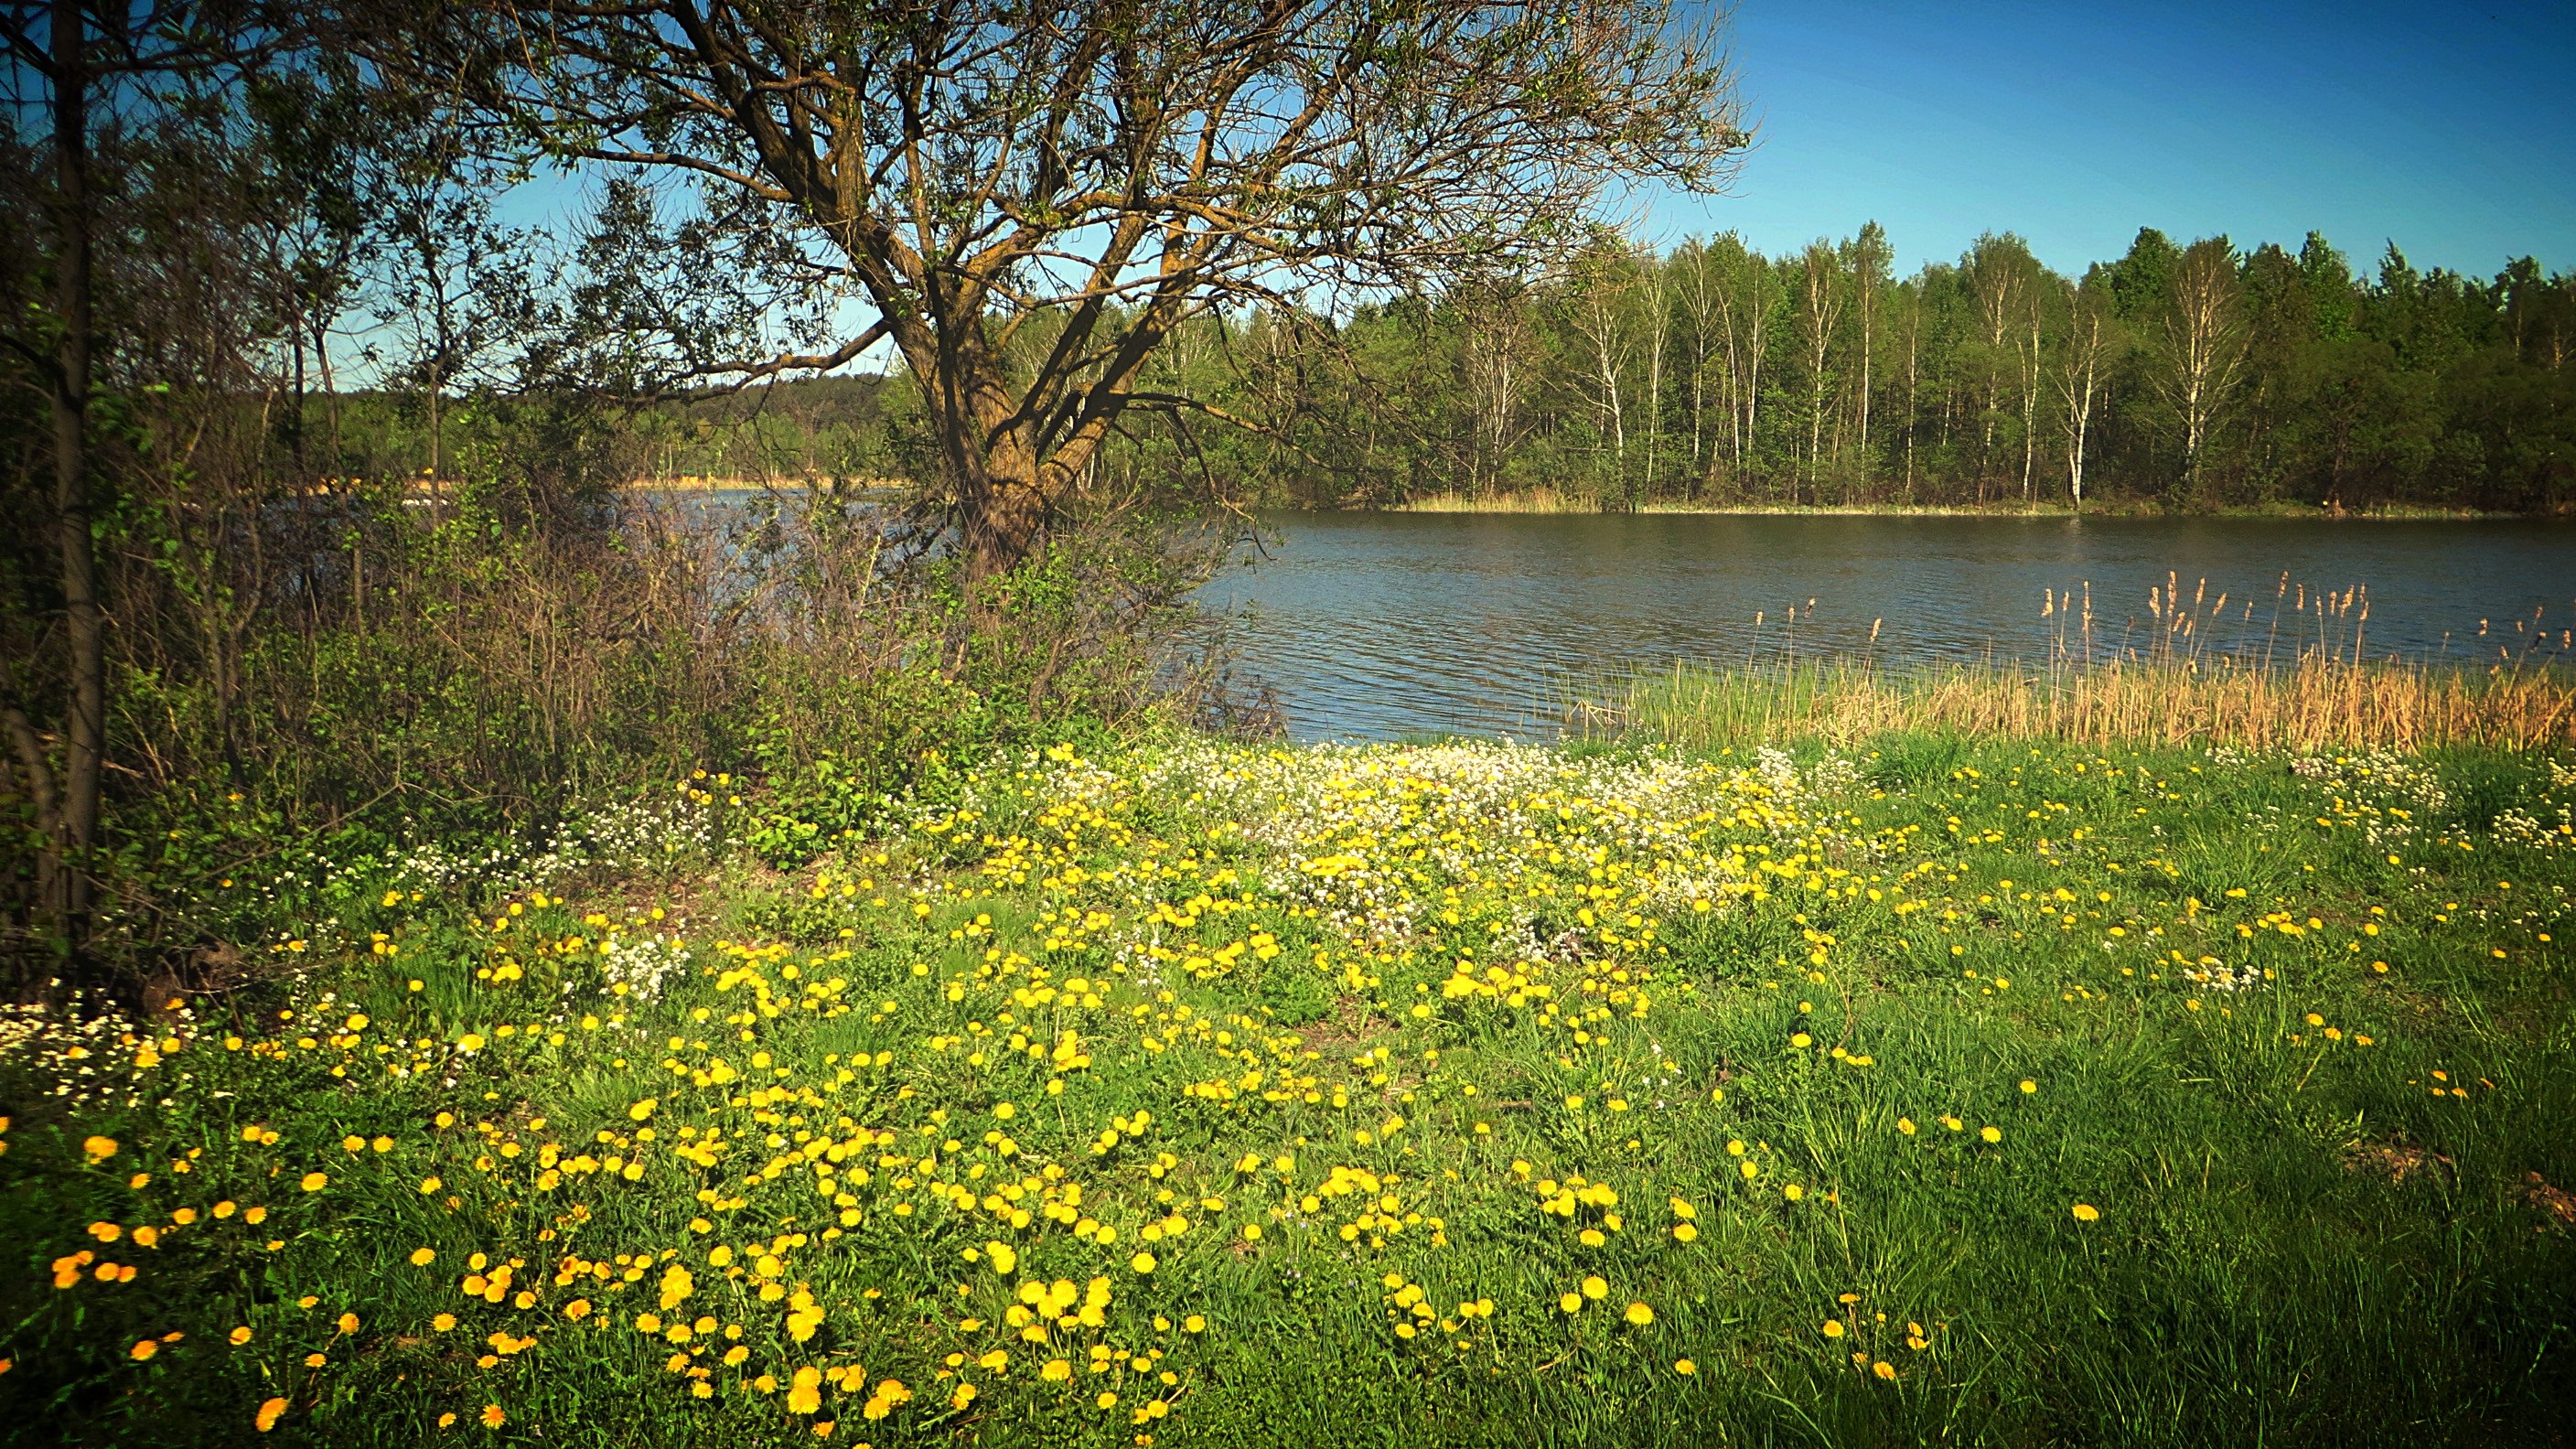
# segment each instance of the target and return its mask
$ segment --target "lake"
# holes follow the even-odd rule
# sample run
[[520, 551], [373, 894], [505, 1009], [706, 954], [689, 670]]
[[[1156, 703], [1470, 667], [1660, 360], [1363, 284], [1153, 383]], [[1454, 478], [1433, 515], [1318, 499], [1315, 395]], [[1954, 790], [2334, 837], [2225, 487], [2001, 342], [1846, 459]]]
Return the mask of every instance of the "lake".
[[[1538, 737], [1555, 733], [1550, 698], [1568, 681], [1693, 660], [1862, 652], [1894, 665], [1947, 660], [2044, 661], [2067, 639], [2053, 596], [2090, 585], [2096, 654], [2150, 646], [2160, 629], [2149, 595], [2176, 577], [2198, 647], [2292, 655], [2301, 641], [2348, 647], [2356, 627], [2371, 657], [2576, 660], [2562, 631], [2576, 622], [2576, 524], [2546, 522], [1659, 515], [1622, 516], [1278, 512], [1261, 520], [1277, 535], [1266, 558], [1250, 550], [1201, 592], [1209, 609], [1232, 615], [1244, 673], [1274, 689], [1292, 739], [1381, 738], [1436, 730]], [[2341, 597], [2356, 585], [2367, 591], [2367, 624]], [[2322, 590], [2337, 596], [2318, 618]]]

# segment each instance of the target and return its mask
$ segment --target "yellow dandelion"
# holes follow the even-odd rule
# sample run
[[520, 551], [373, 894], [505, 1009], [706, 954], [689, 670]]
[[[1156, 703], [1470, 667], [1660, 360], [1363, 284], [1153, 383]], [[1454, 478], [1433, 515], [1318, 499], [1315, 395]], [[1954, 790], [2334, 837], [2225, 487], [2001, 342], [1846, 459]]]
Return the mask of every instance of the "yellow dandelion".
[[266, 1399], [259, 1407], [255, 1417], [255, 1425], [258, 1432], [268, 1433], [288, 1408], [288, 1401], [283, 1396]]
[[1606, 1297], [1608, 1286], [1605, 1280], [1597, 1275], [1591, 1275], [1582, 1280], [1581, 1291], [1585, 1297], [1596, 1301]]
[[426, 1247], [422, 1247], [414, 1250], [409, 1256], [410, 1263], [415, 1266], [425, 1266], [434, 1261], [436, 1255], [433, 1249]]
[[1872, 1372], [1879, 1378], [1883, 1380], [1892, 1381], [1897, 1377], [1897, 1372], [1892, 1363], [1880, 1359], [1873, 1366]]
[[1567, 1292], [1560, 1296], [1559, 1303], [1560, 1310], [1568, 1315], [1580, 1312], [1584, 1303], [1582, 1296], [1575, 1292]]
[[2100, 1211], [2092, 1204], [2079, 1202], [2072, 1206], [2072, 1215], [2077, 1221], [2087, 1223], [2098, 1221], [2100, 1217]]
[[231, 1344], [237, 1346], [250, 1342], [254, 1335], [253, 1330], [246, 1325], [236, 1327], [229, 1332], [228, 1339]]
[[1838, 1339], [1845, 1334], [1845, 1325], [1839, 1320], [1826, 1320], [1821, 1326], [1820, 1332], [1826, 1337]]
[[1633, 1326], [1643, 1327], [1652, 1323], [1654, 1319], [1654, 1314], [1650, 1306], [1643, 1302], [1631, 1302], [1626, 1308], [1623, 1315], [1626, 1322]]
[[1674, 1371], [1678, 1374], [1685, 1376], [1696, 1375], [1696, 1365], [1692, 1359], [1685, 1357], [1676, 1360], [1673, 1365]]
[[159, 1352], [159, 1344], [157, 1340], [147, 1338], [136, 1342], [130, 1351], [130, 1357], [136, 1361], [144, 1361], [153, 1357]]
[[1130, 1259], [1130, 1266], [1133, 1271], [1141, 1275], [1152, 1274], [1157, 1266], [1157, 1261], [1153, 1253], [1140, 1251]]
[[497, 1403], [487, 1403], [480, 1415], [480, 1421], [488, 1429], [496, 1429], [507, 1423], [507, 1415]]
[[306, 1173], [300, 1181], [300, 1188], [306, 1192], [317, 1192], [327, 1186], [329, 1180], [327, 1175], [318, 1171]]

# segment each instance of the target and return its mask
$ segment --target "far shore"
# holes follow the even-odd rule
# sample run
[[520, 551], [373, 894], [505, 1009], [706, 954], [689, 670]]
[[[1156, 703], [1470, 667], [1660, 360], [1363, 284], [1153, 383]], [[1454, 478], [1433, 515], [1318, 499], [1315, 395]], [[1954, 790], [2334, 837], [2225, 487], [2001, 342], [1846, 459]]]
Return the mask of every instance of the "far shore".
[[2169, 509], [2138, 500], [2120, 499], [2074, 507], [2064, 500], [1999, 500], [1986, 504], [1865, 503], [1811, 504], [1656, 500], [1617, 510], [1580, 496], [1541, 492], [1533, 494], [1433, 495], [1396, 504], [1306, 511], [1361, 511], [1476, 514], [1604, 514], [1617, 513], [1727, 516], [2158, 518], [2285, 519], [2335, 519], [2359, 521], [2489, 521], [2513, 519], [2548, 519], [2559, 516], [2418, 505], [2394, 505], [2348, 508], [2322, 503], [2288, 502], [2195, 509]]

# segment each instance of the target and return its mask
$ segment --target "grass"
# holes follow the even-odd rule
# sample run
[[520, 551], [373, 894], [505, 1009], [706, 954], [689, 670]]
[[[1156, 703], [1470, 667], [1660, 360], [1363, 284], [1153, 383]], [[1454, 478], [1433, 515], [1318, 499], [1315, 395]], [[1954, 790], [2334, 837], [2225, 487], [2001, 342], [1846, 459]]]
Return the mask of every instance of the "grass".
[[[2565, 1346], [2576, 1320], [2576, 1057], [2568, 1034], [2576, 769], [2543, 752], [2212, 750], [1896, 730], [1827, 751], [1462, 745], [1284, 750], [1162, 737], [1089, 761], [1066, 748], [985, 768], [954, 813], [923, 808], [794, 871], [720, 844], [676, 870], [607, 861], [548, 876], [535, 842], [465, 872], [432, 849], [319, 873], [262, 954], [294, 970], [147, 1021], [30, 1010], [1, 1023], [0, 1221], [20, 1258], [6, 1285], [2, 1435], [53, 1443], [1036, 1444], [1459, 1444], [2559, 1442], [2576, 1399]], [[672, 826], [747, 835], [763, 798], [721, 778], [688, 784]]]

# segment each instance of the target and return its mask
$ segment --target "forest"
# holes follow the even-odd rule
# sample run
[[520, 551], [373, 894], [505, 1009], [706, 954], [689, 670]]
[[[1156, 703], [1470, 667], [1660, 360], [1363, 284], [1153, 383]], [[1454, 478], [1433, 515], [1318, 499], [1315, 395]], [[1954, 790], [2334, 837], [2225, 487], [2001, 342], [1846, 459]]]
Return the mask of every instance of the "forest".
[[[1958, 260], [1892, 278], [1888, 237], [1873, 224], [1851, 238], [1768, 257], [1731, 232], [1667, 248], [1602, 245], [1546, 275], [1463, 280], [1429, 293], [1373, 298], [1338, 316], [1287, 310], [1199, 320], [1152, 364], [1161, 385], [1221, 401], [1225, 418], [1126, 438], [1101, 466], [1207, 476], [1228, 495], [1284, 506], [1339, 507], [1546, 497], [1568, 507], [1864, 505], [2239, 510], [2563, 512], [2576, 501], [2576, 279], [2520, 257], [2491, 278], [2415, 268], [2393, 242], [2369, 271], [2313, 231], [2296, 250], [2140, 230], [2126, 254], [2069, 277], [2044, 265], [2013, 232], [1983, 234]], [[636, 415], [659, 474], [736, 478], [880, 474], [923, 465], [909, 387], [859, 392], [840, 378], [785, 383], [749, 398], [704, 399]]]

